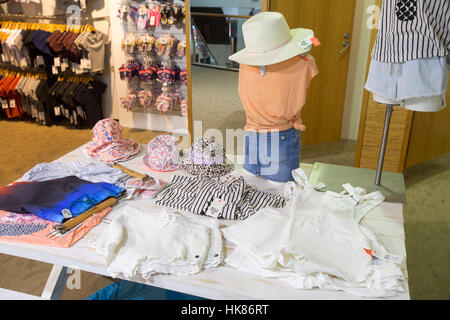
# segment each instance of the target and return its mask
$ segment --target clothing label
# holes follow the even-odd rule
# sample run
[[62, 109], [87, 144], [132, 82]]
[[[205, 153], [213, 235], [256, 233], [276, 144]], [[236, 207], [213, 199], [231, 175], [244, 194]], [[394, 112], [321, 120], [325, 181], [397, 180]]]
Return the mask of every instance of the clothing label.
[[211, 205], [209, 207], [206, 213], [205, 214], [212, 217], [217, 218], [222, 211], [224, 206], [225, 206], [225, 202], [222, 200], [218, 198], [215, 198]]
[[54, 74], [58, 74], [59, 73], [58, 69], [56, 65], [53, 65], [52, 68], [52, 73]]
[[44, 60], [43, 56], [37, 56], [36, 60], [36, 64], [39, 66], [43, 66], [45, 63], [44, 64]]
[[77, 109], [77, 113], [81, 118], [85, 119], [84, 112], [81, 106], [77, 106], [76, 111]]
[[61, 115], [61, 110], [60, 106], [56, 106], [55, 108], [54, 106], [54, 112], [55, 116], [57, 116]]
[[15, 100], [13, 99], [12, 98], [9, 102], [10, 109], [11, 108], [15, 108], [16, 106]]
[[382, 253], [372, 250], [364, 248], [364, 251], [371, 256], [379, 260], [384, 261], [391, 261], [397, 263], [401, 263], [403, 259], [401, 256], [394, 255], [386, 253]]
[[24, 57], [22, 57], [20, 61], [20, 64], [22, 68], [24, 68], [28, 67], [27, 59]]
[[150, 23], [149, 21], [150, 26], [154, 26], [155, 24], [155, 16], [151, 16], [150, 19]]
[[65, 64], [61, 64], [61, 72], [63, 72], [67, 70], [67, 66]]
[[55, 57], [54, 60], [54, 64], [56, 67], [60, 67], [61, 65], [61, 61], [60, 57]]
[[321, 45], [320, 41], [317, 38], [313, 37], [308, 37], [296, 43], [302, 49], [308, 49], [313, 45], [316, 47]]
[[7, 109], [8, 107], [8, 101], [3, 99], [2, 98], [1, 103], [3, 109]]
[[64, 218], [71, 218], [73, 217], [69, 209], [64, 209], [60, 212], [62, 212]]

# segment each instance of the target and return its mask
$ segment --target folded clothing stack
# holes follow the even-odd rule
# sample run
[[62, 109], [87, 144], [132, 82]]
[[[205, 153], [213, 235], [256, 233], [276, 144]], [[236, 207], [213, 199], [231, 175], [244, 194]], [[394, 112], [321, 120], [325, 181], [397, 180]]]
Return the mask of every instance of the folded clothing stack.
[[155, 204], [161, 206], [177, 210], [181, 210], [200, 215], [207, 215], [218, 219], [241, 220], [245, 219], [254, 214], [259, 210], [266, 207], [283, 208], [287, 203], [288, 199], [279, 195], [260, 191], [248, 184], [243, 177], [228, 176], [219, 178], [199, 177], [192, 177], [175, 175], [170, 185], [158, 194], [157, 200]]
[[369, 297], [393, 296], [404, 291], [401, 283], [405, 278], [400, 266], [404, 257], [389, 254], [372, 231], [358, 223], [364, 215], [383, 201], [383, 197], [379, 192], [363, 196], [336, 194], [330, 192], [324, 193], [316, 191], [312, 185], [306, 185], [284, 209], [264, 209], [244, 221], [222, 229], [224, 237], [236, 246], [235, 250], [225, 259], [226, 263], [238, 269], [265, 277], [283, 279], [299, 290], [318, 288], [329, 290], [341, 290], [354, 295]]
[[130, 176], [121, 170], [100, 162], [84, 162], [77, 160], [70, 162], [61, 162], [41, 163], [35, 166], [27, 172], [19, 179], [15, 182], [38, 181], [42, 181], [61, 178], [68, 176], [76, 176], [81, 179], [94, 183], [105, 182], [118, 185], [124, 185], [124, 182], [130, 178]]
[[188, 216], [161, 210], [152, 211], [145, 208], [145, 202], [136, 202], [131, 205], [118, 209], [113, 220], [100, 238], [91, 240], [91, 245], [106, 256], [106, 266], [109, 273], [115, 277], [120, 275], [129, 278], [137, 276], [147, 279], [154, 274], [159, 273], [186, 276], [217, 266], [222, 260], [222, 237], [216, 220], [199, 217]]
[[80, 179], [74, 175], [62, 178], [35, 182], [18, 182], [6, 187], [0, 187], [0, 210], [18, 213], [30, 213], [46, 220], [61, 223], [66, 217], [63, 212], [68, 212], [71, 216], [75, 217], [88, 210], [107, 199], [113, 197], [117, 197], [123, 192], [123, 188], [107, 183], [93, 183]]

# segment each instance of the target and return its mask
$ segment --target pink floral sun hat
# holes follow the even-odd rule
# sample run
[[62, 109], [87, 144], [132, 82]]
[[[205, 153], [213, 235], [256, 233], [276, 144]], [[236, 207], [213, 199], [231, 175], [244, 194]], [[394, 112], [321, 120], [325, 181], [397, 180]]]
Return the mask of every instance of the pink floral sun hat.
[[175, 171], [180, 169], [179, 160], [178, 162], [180, 150], [177, 146], [178, 140], [176, 137], [169, 135], [161, 135], [156, 137], [149, 142], [147, 146], [147, 154], [143, 157], [143, 162], [146, 167], [151, 170], [164, 172]]
[[124, 139], [122, 133], [122, 126], [116, 121], [110, 118], [106, 118], [97, 122], [92, 131], [93, 133], [93, 137], [90, 143], [86, 146], [85, 151], [86, 155], [97, 160], [104, 162], [112, 162], [125, 161], [130, 159], [139, 153], [140, 149], [139, 144], [130, 139]]

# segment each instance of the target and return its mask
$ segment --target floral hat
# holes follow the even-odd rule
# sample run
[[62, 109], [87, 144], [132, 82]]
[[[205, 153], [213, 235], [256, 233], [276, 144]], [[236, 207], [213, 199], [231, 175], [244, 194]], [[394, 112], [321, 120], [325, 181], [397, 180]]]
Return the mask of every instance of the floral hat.
[[139, 144], [130, 139], [124, 139], [122, 135], [122, 126], [116, 121], [110, 118], [106, 118], [97, 122], [92, 131], [93, 133], [93, 137], [91, 141], [84, 150], [87, 156], [105, 162], [110, 162], [125, 161], [130, 159], [139, 153], [140, 149]]
[[180, 150], [177, 146], [178, 140], [176, 137], [169, 135], [161, 135], [156, 137], [149, 142], [147, 146], [147, 153], [144, 157], [143, 162], [146, 167], [151, 170], [165, 172], [171, 171], [175, 171], [180, 169], [179, 160], [178, 162]]

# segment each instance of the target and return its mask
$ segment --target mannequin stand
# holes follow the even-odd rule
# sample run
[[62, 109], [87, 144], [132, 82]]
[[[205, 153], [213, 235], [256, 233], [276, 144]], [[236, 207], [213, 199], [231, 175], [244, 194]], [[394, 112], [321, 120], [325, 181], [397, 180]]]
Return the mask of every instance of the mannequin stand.
[[378, 187], [381, 183], [381, 179], [385, 156], [388, 138], [390, 123], [393, 111], [393, 109], [394, 105], [390, 104], [386, 104], [387, 108], [385, 118], [385, 122], [383, 132], [382, 140], [379, 157], [378, 165], [376, 173], [376, 179], [375, 183]]

